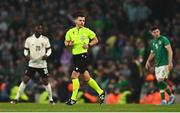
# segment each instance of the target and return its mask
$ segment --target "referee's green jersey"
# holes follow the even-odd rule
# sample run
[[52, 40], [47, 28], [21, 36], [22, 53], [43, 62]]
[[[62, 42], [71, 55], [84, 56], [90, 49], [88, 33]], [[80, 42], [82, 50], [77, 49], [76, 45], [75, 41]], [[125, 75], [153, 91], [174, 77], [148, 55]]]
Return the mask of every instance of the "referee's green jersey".
[[65, 39], [67, 41], [73, 41], [72, 52], [73, 55], [79, 55], [77, 54], [87, 53], [87, 49], [84, 49], [83, 46], [84, 44], [88, 44], [91, 38], [92, 39], [96, 37], [96, 34], [91, 30], [89, 28], [83, 27], [79, 29], [76, 27], [72, 27], [74, 28], [69, 29], [66, 34]]

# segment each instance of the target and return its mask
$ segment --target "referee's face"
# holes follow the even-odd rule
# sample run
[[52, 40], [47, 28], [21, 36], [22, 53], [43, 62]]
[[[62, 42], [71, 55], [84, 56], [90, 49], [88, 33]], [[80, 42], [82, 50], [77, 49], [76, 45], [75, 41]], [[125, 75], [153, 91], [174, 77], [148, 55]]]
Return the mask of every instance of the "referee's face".
[[84, 26], [85, 22], [85, 17], [77, 17], [75, 20], [76, 27], [79, 27], [80, 28]]

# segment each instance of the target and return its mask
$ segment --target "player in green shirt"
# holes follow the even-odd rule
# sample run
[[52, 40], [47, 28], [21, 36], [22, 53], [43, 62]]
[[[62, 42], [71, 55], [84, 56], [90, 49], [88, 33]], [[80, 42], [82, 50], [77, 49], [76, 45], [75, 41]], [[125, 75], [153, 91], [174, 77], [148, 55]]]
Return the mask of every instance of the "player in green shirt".
[[[161, 104], [164, 105], [169, 104], [167, 105], [169, 105], [173, 104], [175, 100], [175, 96], [173, 94], [170, 90], [168, 86], [168, 85], [165, 80], [168, 78], [168, 73], [169, 75], [170, 70], [172, 70], [173, 66], [172, 59], [173, 55], [173, 51], [172, 50], [171, 45], [167, 37], [160, 35], [160, 31], [158, 27], [157, 26], [153, 26], [151, 29], [151, 33], [154, 38], [151, 42], [151, 50], [150, 54], [146, 63], [146, 69], [149, 69], [151, 65], [150, 64], [151, 60], [152, 61], [154, 57], [155, 59], [155, 72], [156, 78], [158, 82], [158, 88], [159, 88], [162, 100]], [[170, 97], [170, 101], [169, 99], [168, 104], [167, 102], [165, 98], [165, 91], [167, 92]]]
[[71, 75], [73, 86], [73, 92], [71, 98], [65, 103], [68, 105], [73, 105], [75, 104], [77, 100], [77, 96], [79, 87], [79, 81], [78, 77], [83, 75], [84, 81], [86, 81], [88, 85], [94, 89], [99, 95], [100, 103], [101, 104], [104, 102], [105, 98], [105, 93], [99, 86], [93, 78], [91, 78], [89, 73], [87, 69], [87, 64], [88, 58], [87, 54], [88, 50], [91, 46], [93, 46], [98, 43], [98, 40], [95, 33], [91, 30], [88, 28], [84, 27], [85, 21], [85, 17], [81, 12], [77, 12], [74, 16], [75, 20], [74, 19], [75, 25], [76, 26], [72, 28], [67, 31], [65, 38], [65, 42], [64, 42], [66, 47], [71, 47], [72, 50], [74, 67], [73, 71]]

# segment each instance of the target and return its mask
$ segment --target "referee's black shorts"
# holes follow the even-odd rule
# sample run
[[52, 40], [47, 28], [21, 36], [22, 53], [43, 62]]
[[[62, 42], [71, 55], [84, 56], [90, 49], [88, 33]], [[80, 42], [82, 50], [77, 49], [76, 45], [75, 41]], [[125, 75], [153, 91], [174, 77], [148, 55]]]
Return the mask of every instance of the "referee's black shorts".
[[74, 65], [73, 70], [77, 72], [83, 73], [87, 70], [88, 60], [87, 53], [82, 53], [84, 54], [73, 55], [73, 61]]

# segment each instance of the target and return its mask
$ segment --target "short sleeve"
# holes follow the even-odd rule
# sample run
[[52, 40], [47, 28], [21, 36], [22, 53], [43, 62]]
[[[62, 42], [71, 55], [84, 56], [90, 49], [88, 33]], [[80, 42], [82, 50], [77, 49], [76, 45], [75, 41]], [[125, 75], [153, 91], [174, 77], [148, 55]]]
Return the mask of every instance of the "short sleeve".
[[29, 41], [28, 37], [25, 41], [25, 43], [24, 48], [29, 49], [29, 43], [28, 39]]
[[71, 40], [70, 33], [71, 31], [70, 30], [68, 31], [67, 32], [65, 36], [65, 40], [67, 41], [70, 41]]
[[52, 47], [51, 46], [48, 38], [47, 37], [45, 47], [48, 48]]
[[167, 37], [163, 37], [163, 42], [165, 47], [166, 46], [170, 44], [170, 42]]
[[153, 45], [153, 41], [151, 41], [150, 44], [150, 52], [153, 53], [154, 53]]
[[88, 29], [88, 34], [90, 35], [88, 35], [90, 39], [92, 39], [96, 37], [96, 35], [92, 30]]
[[150, 52], [153, 53], [154, 53], [154, 51], [151, 45]]

